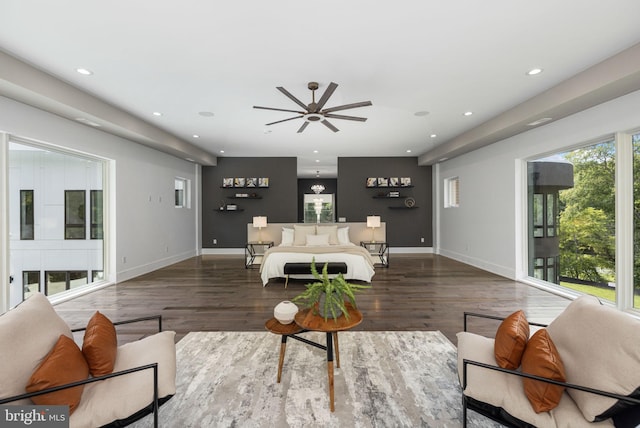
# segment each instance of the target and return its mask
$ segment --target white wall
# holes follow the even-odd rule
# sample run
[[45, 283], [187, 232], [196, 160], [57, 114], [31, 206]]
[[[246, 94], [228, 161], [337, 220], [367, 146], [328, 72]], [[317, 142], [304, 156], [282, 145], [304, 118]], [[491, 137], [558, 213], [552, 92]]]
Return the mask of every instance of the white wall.
[[[534, 158], [556, 151], [596, 140], [619, 131], [629, 131], [640, 127], [640, 91], [600, 105], [577, 114], [496, 143], [442, 163], [433, 170], [437, 196], [437, 206], [435, 210], [437, 218], [435, 252], [513, 279], [521, 278], [523, 274], [521, 266], [524, 241], [522, 237], [522, 194], [525, 190], [517, 174], [523, 160]], [[443, 209], [442, 204], [443, 180], [455, 176], [460, 177], [460, 207]]]
[[[115, 186], [115, 200], [111, 201], [112, 224], [115, 229], [115, 240], [111, 242], [110, 257], [114, 274], [109, 279], [119, 282], [196, 255], [199, 250], [198, 227], [200, 203], [199, 166], [192, 163], [74, 122], [0, 96], [0, 131], [27, 139], [34, 140], [110, 159], [110, 181], [106, 186]], [[181, 177], [192, 181], [191, 209], [174, 207], [174, 177]]]

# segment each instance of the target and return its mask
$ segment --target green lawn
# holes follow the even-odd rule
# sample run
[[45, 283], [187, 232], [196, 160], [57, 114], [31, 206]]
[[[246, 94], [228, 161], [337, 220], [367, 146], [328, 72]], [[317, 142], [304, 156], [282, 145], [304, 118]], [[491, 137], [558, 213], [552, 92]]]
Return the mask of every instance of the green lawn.
[[[615, 303], [615, 288], [607, 289], [586, 285], [576, 284], [565, 282], [560, 282], [562, 286], [584, 293], [589, 294]], [[640, 308], [640, 296], [636, 295], [634, 297], [634, 308]]]

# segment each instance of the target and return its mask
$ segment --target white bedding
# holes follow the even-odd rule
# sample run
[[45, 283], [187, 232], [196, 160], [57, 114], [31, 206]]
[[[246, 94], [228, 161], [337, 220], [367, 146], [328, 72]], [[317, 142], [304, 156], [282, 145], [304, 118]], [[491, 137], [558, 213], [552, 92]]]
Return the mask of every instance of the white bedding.
[[[284, 267], [285, 263], [296, 262], [311, 262], [314, 257], [319, 271], [321, 271], [321, 266], [326, 262], [343, 262], [347, 264], [347, 273], [343, 275], [345, 279], [359, 280], [369, 282], [375, 273], [373, 265], [373, 260], [367, 250], [361, 247], [333, 245], [328, 247], [316, 247], [312, 250], [308, 247], [297, 247], [293, 246], [284, 248], [280, 247], [276, 250], [272, 251], [267, 251], [261, 265], [261, 277], [264, 287], [268, 282], [270, 278], [285, 278]], [[361, 248], [360, 254], [354, 253], [354, 249]]]

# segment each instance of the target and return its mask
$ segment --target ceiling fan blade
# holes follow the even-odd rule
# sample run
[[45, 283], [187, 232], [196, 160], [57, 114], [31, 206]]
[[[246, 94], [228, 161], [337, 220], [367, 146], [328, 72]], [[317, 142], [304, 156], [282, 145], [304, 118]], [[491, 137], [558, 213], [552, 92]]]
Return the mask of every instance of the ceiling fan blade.
[[295, 113], [304, 114], [307, 112], [303, 111], [299, 111], [286, 109], [275, 108], [258, 106], [253, 106], [253, 108], [257, 109], [261, 109], [279, 111], [290, 112]]
[[315, 111], [313, 112], [317, 112], [322, 109], [322, 108], [326, 103], [333, 93], [338, 86], [338, 84], [331, 82], [316, 105]]
[[334, 132], [338, 132], [340, 130], [337, 128], [325, 119], [326, 120], [322, 120], [321, 124], [322, 123]]
[[325, 117], [329, 118], [333, 118], [349, 120], [364, 122], [368, 119], [367, 118], [351, 116], [332, 114], [328, 113], [330, 114], [324, 114]]
[[266, 126], [275, 124], [283, 122], [300, 118], [305, 117], [302, 115], [300, 116], [293, 117], [286, 119], [277, 121], [269, 123], [266, 124]]
[[278, 90], [293, 101], [300, 106], [306, 111], [308, 107], [298, 99], [290, 93], [283, 87], [277, 87]]
[[304, 122], [298, 130], [297, 133], [302, 133], [306, 127], [307, 127], [309, 123], [308, 121], [304, 121]]
[[328, 108], [320, 112], [322, 113], [326, 113], [354, 108], [367, 106], [371, 106], [372, 105], [371, 101], [367, 101], [365, 102], [361, 102], [349, 104]]

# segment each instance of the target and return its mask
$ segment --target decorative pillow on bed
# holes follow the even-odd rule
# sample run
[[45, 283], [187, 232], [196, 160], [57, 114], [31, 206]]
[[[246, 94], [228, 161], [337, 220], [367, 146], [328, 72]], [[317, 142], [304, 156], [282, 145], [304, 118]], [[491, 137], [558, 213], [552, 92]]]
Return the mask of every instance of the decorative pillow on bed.
[[338, 228], [337, 230], [337, 234], [338, 244], [341, 245], [352, 245], [352, 242], [350, 241], [349, 232], [349, 228], [348, 226], [346, 227]]
[[294, 229], [288, 228], [284, 228], [283, 226], [282, 231], [282, 237], [281, 241], [280, 246], [293, 246], [294, 240]]
[[329, 235], [327, 234], [321, 234], [319, 235], [307, 235], [306, 238], [306, 245], [309, 246], [328, 246], [329, 244]]
[[307, 238], [306, 240], [307, 235], [316, 235], [316, 225], [310, 226], [304, 226], [294, 225], [294, 241], [293, 246], [303, 246], [307, 244]]
[[338, 245], [337, 226], [319, 226], [318, 224], [316, 231], [317, 235], [324, 234], [328, 234], [329, 238], [329, 245]]

